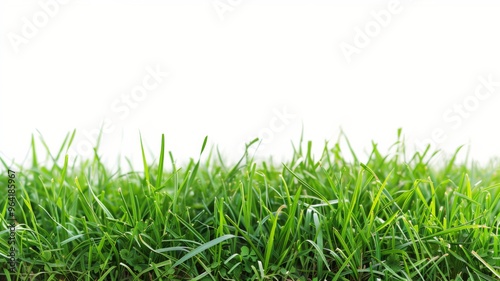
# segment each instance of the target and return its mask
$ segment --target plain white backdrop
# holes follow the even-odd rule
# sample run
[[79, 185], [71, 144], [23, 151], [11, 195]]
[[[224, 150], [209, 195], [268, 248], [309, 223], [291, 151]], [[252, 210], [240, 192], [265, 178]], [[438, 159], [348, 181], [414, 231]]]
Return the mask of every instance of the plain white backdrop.
[[66, 134], [76, 129], [77, 134], [69, 157], [90, 157], [97, 131], [104, 130], [100, 151], [107, 162], [114, 163], [118, 154], [140, 160], [139, 131], [149, 151], [158, 155], [161, 133], [165, 134], [167, 148], [180, 160], [197, 157], [204, 137], [208, 135], [210, 145], [217, 145], [226, 158], [235, 159], [241, 154], [244, 143], [258, 137], [264, 140], [256, 154], [282, 159], [291, 153], [291, 142], [297, 142], [303, 129], [305, 139], [312, 140], [319, 152], [325, 140], [335, 141], [342, 128], [360, 155], [365, 157], [373, 139], [384, 150], [396, 141], [397, 129], [401, 127], [409, 146], [419, 148], [431, 142], [435, 148], [452, 153], [461, 144], [467, 145], [473, 158], [483, 161], [500, 154], [500, 32], [500, 6], [491, 1], [359, 1], [276, 1], [232, 0], [148, 1], [8, 0], [0, 3], [0, 157], [23, 164], [29, 151], [31, 135], [43, 137], [53, 151], [57, 151]]

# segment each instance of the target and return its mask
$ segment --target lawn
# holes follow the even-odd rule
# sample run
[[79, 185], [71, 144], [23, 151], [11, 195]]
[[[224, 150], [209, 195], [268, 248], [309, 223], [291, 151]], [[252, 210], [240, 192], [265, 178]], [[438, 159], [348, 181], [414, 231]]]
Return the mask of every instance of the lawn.
[[[367, 161], [361, 162], [342, 133], [337, 142], [322, 144], [322, 155], [312, 155], [312, 143], [300, 140], [286, 162], [277, 164], [270, 160], [256, 160], [247, 152], [238, 163], [228, 164], [215, 148], [206, 147], [206, 140], [200, 140], [200, 158], [179, 166], [173, 154], [167, 151], [163, 136], [155, 158], [146, 154], [141, 143], [144, 166], [111, 170], [102, 163], [97, 148], [94, 158], [69, 162], [66, 153], [76, 133], [68, 134], [58, 151], [49, 151], [43, 140], [32, 140], [32, 160], [28, 165], [1, 161], [0, 187], [3, 195], [0, 199], [0, 280], [346, 280], [500, 280], [500, 167], [497, 162], [479, 165], [471, 161], [457, 162], [456, 155], [463, 153], [460, 149], [442, 162], [432, 160], [438, 156], [431, 148], [408, 156], [403, 136], [399, 130], [395, 142], [388, 151], [380, 151], [374, 143]], [[40, 160], [41, 151], [49, 156]], [[17, 262], [9, 263], [11, 255]], [[257, 146], [257, 140], [247, 146]]]

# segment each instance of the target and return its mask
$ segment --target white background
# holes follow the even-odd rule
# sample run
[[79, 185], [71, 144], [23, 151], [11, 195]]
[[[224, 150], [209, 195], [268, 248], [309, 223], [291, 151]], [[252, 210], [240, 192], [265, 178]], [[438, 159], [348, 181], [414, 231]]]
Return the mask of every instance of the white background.
[[[431, 141], [437, 149], [452, 152], [461, 144], [467, 144], [473, 158], [484, 161], [500, 153], [500, 87], [496, 81], [500, 81], [500, 8], [491, 1], [452, 1], [433, 3], [429, 1], [275, 1], [233, 0], [149, 1], [1, 0], [0, 81], [0, 158], [25, 164], [32, 133], [37, 140], [41, 134], [53, 152], [57, 151], [66, 134], [76, 128], [77, 136], [69, 153], [72, 158], [89, 156], [88, 144], [96, 141], [95, 134], [104, 122], [106, 127], [100, 151], [107, 162], [115, 163], [117, 154], [140, 160], [139, 131], [150, 153], [158, 155], [161, 133], [165, 134], [167, 148], [181, 161], [198, 155], [204, 137], [208, 135], [210, 145], [217, 145], [227, 158], [234, 159], [241, 154], [243, 144], [260, 135], [266, 142], [258, 149], [258, 155], [282, 159], [291, 154], [291, 142], [297, 143], [303, 127], [304, 139], [311, 139], [319, 151], [325, 140], [336, 141], [342, 128], [361, 157], [365, 157], [373, 139], [385, 151], [396, 139], [397, 129], [401, 127], [409, 147], [418, 147]], [[121, 100], [148, 79], [148, 68], [170, 73], [155, 88], [125, 104]], [[490, 93], [482, 86], [480, 77], [497, 83]], [[346, 55], [347, 46], [357, 52]], [[290, 116], [283, 120], [283, 110]]]

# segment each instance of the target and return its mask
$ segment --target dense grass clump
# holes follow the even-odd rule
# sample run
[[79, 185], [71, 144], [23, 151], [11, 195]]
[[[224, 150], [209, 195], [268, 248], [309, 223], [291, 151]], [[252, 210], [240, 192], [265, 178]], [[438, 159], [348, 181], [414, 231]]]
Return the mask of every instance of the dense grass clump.
[[500, 280], [500, 178], [498, 166], [479, 167], [468, 163], [460, 164], [451, 156], [444, 166], [429, 164], [435, 155], [428, 149], [410, 156], [406, 155], [404, 143], [399, 131], [397, 141], [384, 156], [374, 144], [367, 162], [361, 163], [344, 136], [335, 144], [325, 144], [322, 154], [317, 158], [312, 155], [312, 143], [299, 143], [287, 163], [276, 165], [268, 161], [258, 162], [246, 153], [236, 165], [227, 166], [218, 153], [205, 151], [206, 138], [200, 153], [207, 154], [206, 160], [192, 160], [180, 168], [170, 152], [167, 156], [163, 139], [157, 159], [150, 161], [142, 149], [144, 163], [139, 172], [110, 171], [100, 160], [98, 152], [93, 159], [70, 164], [65, 152], [71, 144], [74, 134], [66, 138], [60, 150], [43, 161], [38, 160], [36, 146], [32, 143], [32, 167], [20, 167], [3, 162], [0, 180], [1, 194], [6, 194], [8, 178], [7, 169], [17, 170], [16, 217], [16, 250], [18, 262], [15, 273], [9, 273], [6, 261], [9, 254], [8, 204], [7, 195], [0, 198], [1, 223], [0, 236], [0, 280], [339, 280]]

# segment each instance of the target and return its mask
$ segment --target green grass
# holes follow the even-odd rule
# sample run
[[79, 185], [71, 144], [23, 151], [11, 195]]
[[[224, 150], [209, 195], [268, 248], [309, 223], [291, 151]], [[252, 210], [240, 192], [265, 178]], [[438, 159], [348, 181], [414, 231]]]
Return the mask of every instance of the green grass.
[[[93, 159], [70, 163], [64, 153], [70, 146], [75, 133], [69, 134], [56, 154], [49, 151], [43, 141], [32, 141], [32, 163], [22, 166], [1, 161], [0, 189], [7, 195], [8, 169], [17, 170], [16, 235], [18, 264], [16, 274], [9, 274], [6, 260], [9, 251], [7, 222], [8, 196], [0, 197], [0, 280], [355, 280], [500, 280], [500, 178], [498, 165], [479, 165], [457, 162], [455, 155], [446, 160], [446, 165], [430, 164], [435, 156], [430, 149], [408, 156], [400, 130], [396, 140], [387, 153], [382, 153], [374, 143], [367, 162], [361, 163], [343, 134], [335, 144], [325, 143], [322, 155], [312, 156], [312, 143], [300, 141], [286, 163], [277, 166], [270, 161], [256, 161], [246, 153], [237, 164], [228, 165], [217, 152], [206, 148], [206, 140], [201, 141], [200, 160], [194, 159], [178, 167], [172, 153], [166, 153], [163, 137], [156, 159], [147, 155], [141, 146], [144, 167], [126, 167], [135, 172], [109, 171], [96, 153]], [[49, 157], [39, 160], [39, 144]]]

